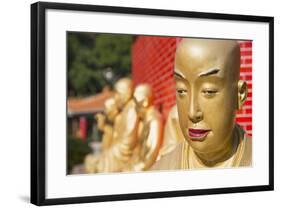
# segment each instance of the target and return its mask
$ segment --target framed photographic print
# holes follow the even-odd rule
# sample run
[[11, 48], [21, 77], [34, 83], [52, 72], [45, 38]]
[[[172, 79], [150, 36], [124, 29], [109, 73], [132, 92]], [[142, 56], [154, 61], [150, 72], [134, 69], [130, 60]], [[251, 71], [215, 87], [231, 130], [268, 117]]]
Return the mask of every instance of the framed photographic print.
[[274, 43], [273, 35], [274, 21], [273, 17], [164, 10], [40, 2], [31, 5], [31, 203], [39, 205], [92, 202], [169, 197], [272, 190], [274, 186], [273, 167], [273, 140], [274, 132], [273, 79]]

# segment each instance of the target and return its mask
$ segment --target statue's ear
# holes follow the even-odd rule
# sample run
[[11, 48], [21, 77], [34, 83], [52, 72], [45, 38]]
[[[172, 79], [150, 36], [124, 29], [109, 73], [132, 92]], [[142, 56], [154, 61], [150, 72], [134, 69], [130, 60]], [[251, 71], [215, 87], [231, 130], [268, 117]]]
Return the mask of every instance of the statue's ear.
[[237, 104], [238, 109], [240, 109], [245, 101], [247, 97], [248, 90], [247, 89], [247, 85], [245, 81], [239, 80], [238, 83], [238, 104], [237, 102], [238, 106]]

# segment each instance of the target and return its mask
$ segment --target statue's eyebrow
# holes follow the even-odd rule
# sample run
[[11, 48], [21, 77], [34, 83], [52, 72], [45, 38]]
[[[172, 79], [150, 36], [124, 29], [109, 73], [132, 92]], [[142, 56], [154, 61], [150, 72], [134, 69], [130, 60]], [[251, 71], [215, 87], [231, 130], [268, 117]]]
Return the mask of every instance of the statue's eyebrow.
[[185, 76], [180, 73], [179, 73], [175, 71], [174, 72], [174, 76], [182, 79], [186, 79]]
[[199, 77], [212, 75], [215, 74], [216, 74], [221, 70], [216, 68], [212, 68], [208, 70], [200, 73], [199, 76]]

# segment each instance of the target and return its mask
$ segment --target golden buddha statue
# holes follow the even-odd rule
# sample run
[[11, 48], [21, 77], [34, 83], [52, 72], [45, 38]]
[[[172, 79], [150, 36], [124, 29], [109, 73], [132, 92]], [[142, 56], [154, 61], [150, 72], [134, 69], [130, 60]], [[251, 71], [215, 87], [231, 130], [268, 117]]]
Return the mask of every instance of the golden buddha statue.
[[145, 84], [142, 84], [137, 86], [134, 92], [134, 99], [136, 103], [136, 108], [142, 127], [139, 133], [139, 144], [135, 156], [129, 169], [135, 171], [141, 171], [149, 169], [153, 165], [157, 158], [158, 153], [163, 139], [163, 122], [161, 114], [158, 111], [152, 104], [153, 98], [152, 91], [149, 85]]
[[[118, 111], [116, 103], [114, 98], [109, 98], [105, 101], [104, 106], [104, 113], [100, 113], [96, 114], [95, 118], [97, 122], [97, 128], [103, 133], [102, 136], [102, 152], [106, 151], [111, 145], [113, 142], [113, 124], [118, 114]], [[96, 172], [97, 164], [100, 155], [88, 154], [85, 158], [84, 162], [85, 170], [86, 173], [92, 173]]]
[[136, 107], [135, 103], [133, 99], [133, 84], [131, 80], [127, 78], [123, 78], [116, 82], [115, 89], [115, 97], [116, 104], [120, 112], [115, 119], [113, 129], [113, 141], [111, 145], [107, 150], [103, 152], [99, 160], [98, 165], [98, 172], [117, 172], [121, 171], [126, 165], [130, 159], [137, 144], [137, 133], [139, 120], [136, 111]]
[[159, 152], [157, 160], [158, 160], [163, 156], [175, 149], [175, 148], [180, 142], [184, 141], [184, 137], [181, 131], [179, 123], [178, 114], [177, 105], [175, 105], [170, 109], [165, 125], [164, 130], [163, 143]]
[[171, 152], [160, 159], [152, 168], [160, 170], [171, 169], [189, 169], [219, 167], [231, 167], [250, 166], [252, 161], [252, 149], [251, 138], [246, 138], [246, 134], [240, 126], [235, 123], [236, 110], [242, 106], [247, 96], [247, 84], [243, 81], [239, 80], [240, 62], [240, 48], [238, 42], [233, 40], [197, 39], [191, 39], [187, 38], [182, 40], [178, 45], [175, 56], [175, 63], [174, 74], [176, 85], [176, 98], [180, 127], [184, 136], [185, 141], [180, 144]]

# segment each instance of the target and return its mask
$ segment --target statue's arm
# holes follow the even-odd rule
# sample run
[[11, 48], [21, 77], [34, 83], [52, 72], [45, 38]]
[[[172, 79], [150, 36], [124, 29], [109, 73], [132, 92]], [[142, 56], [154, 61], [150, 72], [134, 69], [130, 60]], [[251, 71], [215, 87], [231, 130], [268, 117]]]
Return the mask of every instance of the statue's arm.
[[146, 140], [145, 148], [146, 148], [144, 157], [140, 159], [142, 160], [134, 166], [134, 170], [138, 171], [141, 170], [146, 170], [150, 168], [155, 162], [157, 158], [159, 151], [163, 138], [163, 127], [162, 120], [160, 119], [153, 119], [150, 123], [148, 132], [149, 130], [148, 136]]
[[119, 144], [120, 150], [124, 150], [126, 153], [128, 149], [131, 150], [136, 146], [137, 140], [137, 131], [139, 122], [136, 111], [134, 107], [132, 107], [128, 110], [127, 114], [128, 113], [124, 124], [122, 125], [126, 126], [126, 127], [120, 136], [120, 142]]

